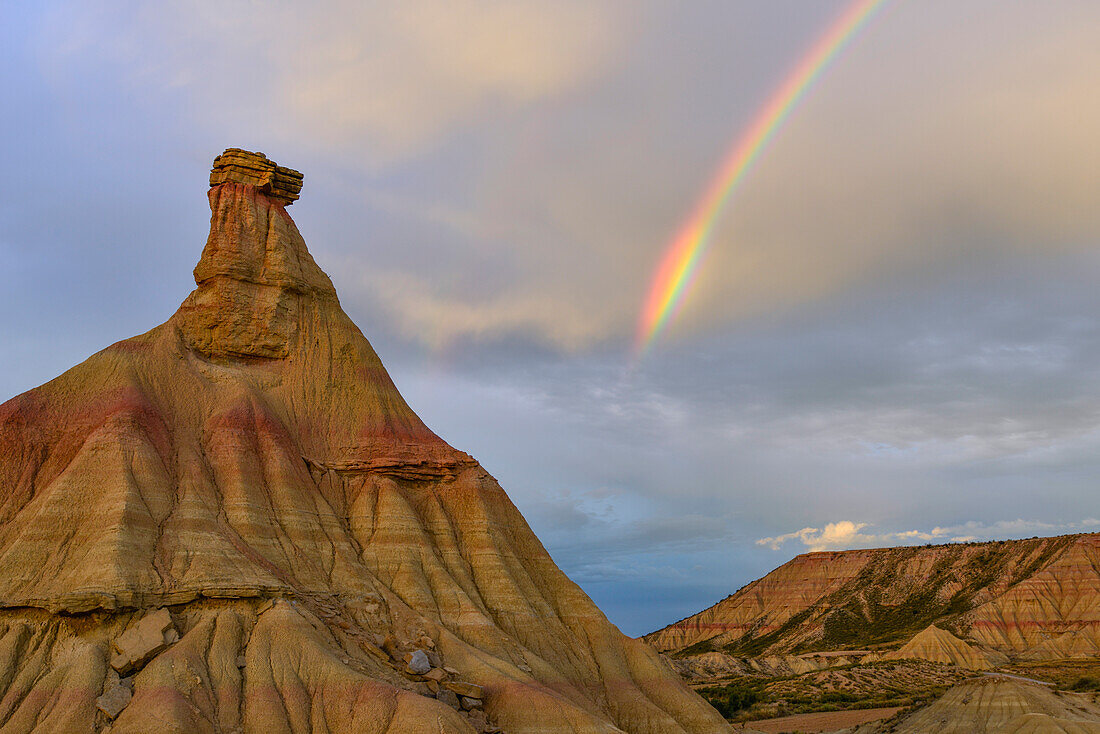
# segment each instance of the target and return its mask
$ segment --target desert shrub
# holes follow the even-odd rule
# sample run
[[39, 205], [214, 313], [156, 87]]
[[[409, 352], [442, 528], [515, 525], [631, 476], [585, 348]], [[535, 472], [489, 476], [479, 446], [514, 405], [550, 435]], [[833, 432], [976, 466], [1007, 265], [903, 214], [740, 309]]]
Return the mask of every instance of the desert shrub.
[[761, 693], [753, 687], [734, 683], [729, 685], [704, 689], [699, 692], [725, 717], [729, 718], [759, 702], [763, 699]]

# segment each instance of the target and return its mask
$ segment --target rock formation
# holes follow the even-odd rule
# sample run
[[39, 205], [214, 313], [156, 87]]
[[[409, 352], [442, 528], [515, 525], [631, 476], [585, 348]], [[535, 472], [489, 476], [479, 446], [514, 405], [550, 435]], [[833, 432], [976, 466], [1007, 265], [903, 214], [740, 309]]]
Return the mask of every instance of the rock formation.
[[1062, 656], [1063, 649], [1082, 656], [1100, 648], [1100, 534], [1087, 534], [999, 542], [810, 553], [801, 555], [711, 607], [645, 637], [659, 650], [680, 655], [717, 651], [732, 655], [757, 657], [831, 650], [896, 649], [933, 624], [969, 644], [1011, 656], [1028, 657]]
[[757, 657], [739, 657], [714, 651], [692, 655], [672, 657], [669, 661], [676, 671], [689, 683], [704, 683], [741, 676], [774, 677], [795, 676], [811, 672], [856, 665], [881, 658], [864, 650], [846, 654], [820, 654], [784, 655]]
[[341, 309], [331, 282], [314, 261], [284, 207], [296, 198], [302, 177], [257, 155], [231, 149], [218, 158], [210, 180], [211, 232], [195, 272], [197, 287], [165, 324], [103, 350], [60, 377], [0, 405], [0, 732], [94, 732], [168, 732], [472, 734], [727, 732], [722, 718], [682, 684], [650, 646], [623, 636], [556, 566], [499, 485], [476, 461], [433, 434], [404, 402], [369, 343]]
[[211, 187], [228, 182], [242, 183], [255, 186], [270, 197], [285, 205], [289, 205], [299, 198], [304, 176], [299, 172], [289, 168], [278, 166], [262, 153], [256, 153], [236, 148], [229, 148], [214, 159], [209, 181]]
[[1005, 664], [1009, 660], [1003, 653], [987, 652], [965, 642], [949, 632], [931, 625], [900, 648], [882, 655], [880, 659], [891, 660], [918, 659], [950, 665], [972, 670], [990, 670]]

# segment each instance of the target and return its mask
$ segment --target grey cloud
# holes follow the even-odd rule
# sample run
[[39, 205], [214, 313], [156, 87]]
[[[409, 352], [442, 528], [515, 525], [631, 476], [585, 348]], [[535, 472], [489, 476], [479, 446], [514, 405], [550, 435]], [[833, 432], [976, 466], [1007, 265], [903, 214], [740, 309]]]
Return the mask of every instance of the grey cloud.
[[[31, 35], [46, 82], [59, 94], [79, 96], [88, 76], [118, 78], [113, 103], [147, 116], [162, 104], [192, 139], [214, 139], [236, 130], [235, 143], [284, 150], [295, 164], [329, 176], [340, 169], [342, 187], [359, 192], [361, 237], [342, 231], [327, 245], [349, 271], [348, 287], [395, 323], [403, 337], [440, 349], [459, 339], [531, 338], [565, 352], [630, 341], [653, 266], [729, 147], [782, 75], [842, 4], [834, 2], [799, 3], [798, 14], [730, 4], [414, 2], [399, 6], [335, 2], [292, 11], [196, 0], [184, 6], [133, 11], [119, 3], [91, 12], [60, 3]], [[838, 58], [763, 155], [721, 219], [700, 279], [671, 338], [809, 304], [889, 279], [920, 282], [977, 263], [1049, 258], [1088, 247], [1100, 229], [1093, 197], [1100, 169], [1095, 38], [1100, 19], [1094, 6], [1071, 2], [1007, 8], [990, 0], [938, 1], [887, 8]]]
[[[1092, 132], [1100, 120], [1095, 74], [1096, 50], [1079, 28], [1096, 28], [1096, 14], [1076, 5], [1073, 13], [1051, 13], [1048, 8], [995, 8], [990, 4], [929, 3], [885, 13], [830, 70], [755, 167], [720, 220], [696, 287], [670, 337], [821, 303], [839, 293], [875, 288], [881, 281], [928, 283], [960, 269], [1055, 259], [1087, 249], [1100, 231], [1094, 199], [1100, 167]], [[381, 302], [391, 313], [407, 313], [406, 335], [426, 334], [438, 323], [459, 336], [477, 331], [449, 318], [450, 311], [472, 301], [492, 311], [499, 332], [534, 332], [565, 350], [629, 336], [657, 256], [713, 172], [739, 124], [745, 125], [768, 88], [746, 89], [734, 82], [741, 108], [729, 109], [714, 95], [708, 105], [670, 122], [640, 98], [588, 94], [553, 128], [540, 129], [540, 146], [531, 149], [502, 145], [502, 160], [489, 159], [479, 175], [486, 194], [468, 206], [515, 235], [502, 238], [494, 256], [525, 255], [516, 264], [525, 289], [488, 301], [461, 289], [433, 303], [389, 293]], [[693, 66], [700, 60], [685, 48], [681, 56], [666, 58], [693, 82], [661, 96], [662, 109], [682, 111], [698, 89], [724, 89], [725, 67]], [[602, 127], [600, 115], [613, 103], [629, 110], [620, 129]], [[974, 36], [986, 37], [989, 16], [997, 16], [996, 33], [977, 48], [983, 56], [972, 62]], [[417, 272], [418, 292], [440, 289], [439, 277]], [[716, 22], [709, 28], [692, 27], [691, 40], [729, 30]], [[539, 296], [552, 298], [561, 308], [531, 309]], [[614, 77], [616, 91], [639, 84], [624, 74]], [[528, 235], [531, 230], [553, 234], [552, 239]], [[801, 50], [794, 46], [782, 50], [793, 57]], [[780, 70], [790, 59], [773, 59]]]

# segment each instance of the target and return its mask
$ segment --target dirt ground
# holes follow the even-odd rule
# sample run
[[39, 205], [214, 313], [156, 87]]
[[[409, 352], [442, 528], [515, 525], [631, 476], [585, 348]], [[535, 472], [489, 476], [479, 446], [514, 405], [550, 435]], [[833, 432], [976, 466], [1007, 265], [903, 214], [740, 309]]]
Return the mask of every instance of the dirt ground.
[[750, 721], [745, 723], [745, 727], [769, 734], [780, 734], [790, 732], [798, 732], [804, 734], [812, 734], [835, 731], [874, 721], [891, 717], [901, 709], [897, 707], [828, 712], [809, 713], [770, 719]]

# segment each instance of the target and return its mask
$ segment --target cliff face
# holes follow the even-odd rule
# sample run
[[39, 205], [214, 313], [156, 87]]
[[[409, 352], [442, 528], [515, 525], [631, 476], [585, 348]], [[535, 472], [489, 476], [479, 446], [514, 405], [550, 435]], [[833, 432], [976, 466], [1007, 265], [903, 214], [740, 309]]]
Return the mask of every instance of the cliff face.
[[[851, 584], [873, 557], [874, 551], [819, 552], [801, 555], [709, 608], [644, 637], [661, 652], [679, 651], [704, 642], [711, 649], [763, 639], [775, 634], [795, 617], [804, 614], [820, 600]], [[771, 650], [770, 646], [765, 648], [773, 652], [787, 652], [780, 649]]]
[[623, 636], [555, 565], [500, 486], [477, 462], [435, 436], [403, 401], [371, 346], [340, 308], [333, 285], [312, 259], [281, 198], [249, 184], [227, 179], [210, 189], [211, 233], [195, 272], [197, 287], [169, 321], [145, 334], [113, 345], [56, 379], [0, 407], [0, 732], [92, 732], [113, 721], [112, 734], [149, 731], [338, 732], [708, 732], [728, 730], [719, 715], [685, 687], [648, 646]]
[[[1071, 657], [1100, 655], [1100, 534], [1090, 534], [1077, 537], [1060, 552], [1026, 576], [968, 614], [964, 621], [972, 638], [990, 647], [1013, 653], [1031, 653], [1031, 657]], [[1049, 654], [1042, 652], [1050, 647]]]
[[1100, 647], [1100, 535], [1091, 534], [1001, 542], [812, 553], [804, 554], [703, 611], [645, 637], [662, 652], [685, 653], [719, 650], [739, 656], [830, 650], [897, 647], [933, 624], [977, 645], [1008, 654], [1043, 654], [1043, 649], [1073, 649], [1080, 655]]

